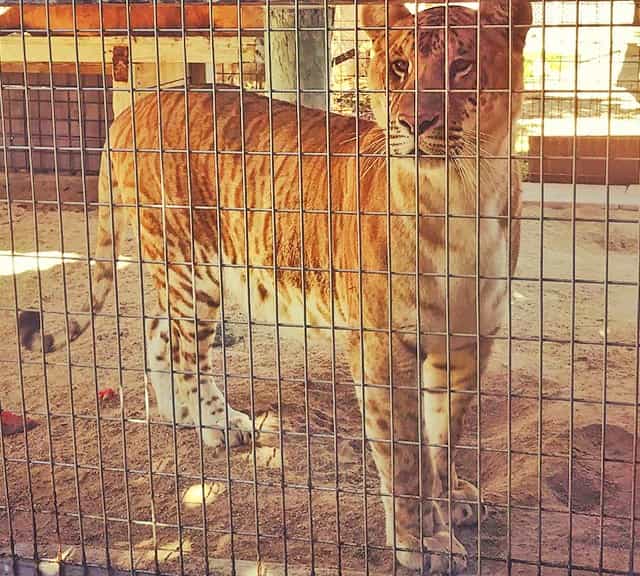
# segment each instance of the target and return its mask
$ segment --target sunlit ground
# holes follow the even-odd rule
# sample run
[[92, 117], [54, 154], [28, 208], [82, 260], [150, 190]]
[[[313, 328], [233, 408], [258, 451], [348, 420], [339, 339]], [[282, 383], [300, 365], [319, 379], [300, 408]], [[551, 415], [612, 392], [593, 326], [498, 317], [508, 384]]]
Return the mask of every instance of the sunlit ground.
[[[36, 270], [45, 271], [65, 263], [77, 263], [86, 262], [86, 257], [81, 254], [73, 252], [46, 251], [19, 253], [6, 250], [0, 250], [0, 276], [9, 276]], [[117, 263], [117, 269], [122, 269], [131, 264], [131, 260], [120, 256]], [[91, 260], [91, 265], [95, 265], [95, 261]]]

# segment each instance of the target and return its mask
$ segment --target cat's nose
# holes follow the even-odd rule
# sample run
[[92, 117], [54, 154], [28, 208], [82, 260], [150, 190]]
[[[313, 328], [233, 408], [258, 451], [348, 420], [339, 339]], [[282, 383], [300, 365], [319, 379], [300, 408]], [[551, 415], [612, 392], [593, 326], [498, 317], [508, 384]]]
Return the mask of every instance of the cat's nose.
[[414, 130], [413, 123], [413, 119], [411, 119], [406, 116], [401, 114], [398, 118], [398, 123], [403, 127], [411, 134], [413, 134]]
[[[430, 116], [422, 116], [418, 125], [417, 134], [421, 135], [429, 130], [438, 126], [440, 121], [440, 114], [435, 114]], [[406, 129], [413, 135], [415, 128], [415, 124], [414, 119], [402, 114], [398, 118], [398, 123]]]
[[435, 127], [438, 125], [440, 118], [440, 114], [435, 114], [429, 118], [425, 118], [421, 119], [421, 121], [418, 126], [418, 136], [424, 133], [430, 129]]

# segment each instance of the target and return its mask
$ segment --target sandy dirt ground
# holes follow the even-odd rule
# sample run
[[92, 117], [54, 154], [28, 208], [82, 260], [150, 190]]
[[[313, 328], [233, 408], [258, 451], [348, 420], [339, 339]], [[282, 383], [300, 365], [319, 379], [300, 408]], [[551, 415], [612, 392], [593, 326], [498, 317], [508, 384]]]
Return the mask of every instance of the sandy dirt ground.
[[[48, 325], [61, 324], [65, 304], [60, 259], [41, 259], [39, 275], [30, 254], [69, 255], [64, 267], [68, 309], [78, 309], [87, 290], [86, 232], [94, 233], [97, 214], [74, 209], [62, 211], [13, 205], [13, 250], [21, 255], [12, 274], [8, 214], [3, 203], [0, 224], [0, 401], [4, 409], [27, 413], [41, 424], [27, 434], [4, 438], [0, 462], [0, 548], [6, 552], [12, 539], [23, 555], [64, 556], [70, 561], [109, 562], [117, 568], [160, 569], [162, 573], [205, 574], [204, 559], [242, 559], [281, 563], [286, 552], [290, 565], [338, 568], [392, 574], [392, 554], [384, 549], [384, 524], [377, 477], [368, 449], [363, 450], [360, 414], [344, 357], [336, 355], [334, 387], [331, 350], [325, 345], [308, 344], [306, 391], [304, 345], [284, 335], [280, 343], [282, 399], [279, 411], [274, 328], [253, 327], [250, 351], [246, 323], [228, 309], [227, 386], [233, 406], [253, 413], [262, 430], [256, 449], [231, 449], [229, 457], [201, 449], [193, 428], [174, 428], [157, 415], [153, 393], [144, 389], [140, 295], [144, 293], [145, 309], [154, 310], [153, 288], [146, 278], [142, 288], [137, 264], [124, 265], [118, 274], [119, 323], [116, 327], [113, 300], [95, 323], [95, 331], [84, 335], [67, 351], [48, 355], [46, 365], [40, 353], [19, 353], [14, 309], [30, 307], [41, 299]], [[512, 288], [511, 338], [497, 343], [481, 385], [480, 402], [471, 411], [457, 459], [463, 476], [479, 483], [490, 514], [480, 528], [457, 531], [471, 555], [469, 573], [507, 574], [507, 557], [512, 559], [511, 574], [565, 575], [570, 557], [577, 569], [572, 574], [590, 574], [599, 567], [628, 574], [630, 557], [640, 570], [640, 549], [634, 515], [634, 440], [637, 386], [638, 212], [612, 209], [608, 228], [602, 221], [606, 213], [598, 207], [579, 208], [574, 262], [571, 223], [555, 220], [571, 216], [567, 207], [548, 208], [541, 228], [538, 206], [526, 206], [521, 257]], [[97, 390], [112, 387], [116, 397], [98, 401]], [[575, 304], [572, 308], [572, 261], [576, 265]], [[253, 361], [253, 399], [248, 378], [250, 357]], [[569, 488], [570, 446], [573, 451], [571, 492]], [[539, 283], [541, 250], [545, 282]], [[135, 255], [135, 244], [129, 240], [126, 254]], [[609, 345], [604, 344], [605, 313]], [[540, 573], [534, 564], [540, 560], [546, 565]], [[609, 282], [605, 301], [605, 273]]]

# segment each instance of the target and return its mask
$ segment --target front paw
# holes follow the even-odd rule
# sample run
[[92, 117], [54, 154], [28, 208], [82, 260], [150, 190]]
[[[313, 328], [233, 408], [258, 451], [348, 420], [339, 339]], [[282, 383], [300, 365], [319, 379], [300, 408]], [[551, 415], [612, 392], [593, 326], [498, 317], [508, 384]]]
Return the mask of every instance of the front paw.
[[229, 446], [232, 447], [251, 444], [251, 442], [253, 431], [253, 422], [249, 416], [244, 413], [234, 409], [229, 406], [229, 421], [228, 438]]
[[474, 485], [467, 481], [462, 479], [458, 479], [456, 488], [452, 490], [452, 519], [453, 525], [457, 527], [478, 525], [479, 520], [484, 521], [488, 515], [488, 510], [485, 504], [481, 502], [479, 508], [477, 503], [479, 494], [478, 489]]
[[229, 426], [225, 427], [224, 415], [206, 428], [203, 432], [203, 439], [206, 445], [211, 448], [216, 452], [221, 449], [227, 444], [229, 448], [251, 444], [252, 432], [253, 427], [251, 418], [242, 412], [235, 410], [229, 406], [228, 409], [228, 418]]
[[421, 551], [409, 550], [398, 550], [396, 556], [398, 563], [407, 568], [433, 576], [440, 576], [463, 573], [467, 566], [467, 554], [463, 545], [457, 540], [455, 536], [447, 531], [442, 531], [423, 539], [424, 555]]
[[442, 531], [432, 536], [424, 538], [424, 542], [425, 548], [429, 550], [426, 560], [424, 568], [427, 574], [434, 576], [442, 576], [450, 574], [460, 574], [466, 570], [467, 566], [467, 553], [464, 547], [453, 534], [450, 535], [448, 531]]

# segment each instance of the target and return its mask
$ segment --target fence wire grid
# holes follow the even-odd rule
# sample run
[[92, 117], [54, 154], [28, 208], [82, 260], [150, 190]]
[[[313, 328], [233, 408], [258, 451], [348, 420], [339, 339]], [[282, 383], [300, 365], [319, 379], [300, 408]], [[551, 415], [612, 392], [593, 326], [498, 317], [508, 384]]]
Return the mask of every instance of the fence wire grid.
[[639, 569], [638, 434], [640, 382], [640, 5], [637, 0], [481, 0], [475, 3], [401, 4], [389, 1], [294, 0], [16, 1], [0, 3], [0, 567], [6, 574], [353, 575], [427, 574], [540, 575], [636, 574]]

